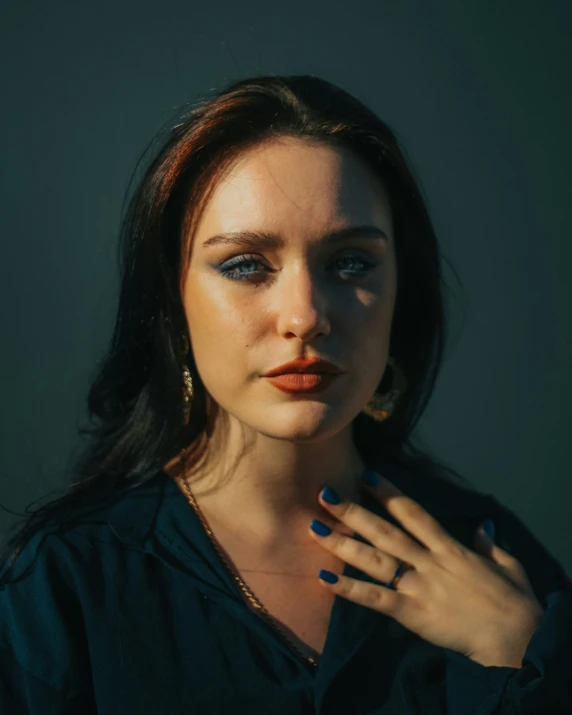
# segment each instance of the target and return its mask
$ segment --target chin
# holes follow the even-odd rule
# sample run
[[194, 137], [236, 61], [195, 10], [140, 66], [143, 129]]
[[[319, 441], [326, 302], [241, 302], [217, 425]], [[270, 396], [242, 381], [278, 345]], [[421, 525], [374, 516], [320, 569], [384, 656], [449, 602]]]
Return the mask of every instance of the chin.
[[270, 437], [289, 440], [307, 440], [315, 438], [324, 439], [342, 430], [354, 417], [349, 414], [346, 419], [333, 407], [322, 402], [306, 400], [286, 405], [272, 405], [265, 410], [262, 420], [259, 415], [251, 421], [247, 421], [255, 430]]

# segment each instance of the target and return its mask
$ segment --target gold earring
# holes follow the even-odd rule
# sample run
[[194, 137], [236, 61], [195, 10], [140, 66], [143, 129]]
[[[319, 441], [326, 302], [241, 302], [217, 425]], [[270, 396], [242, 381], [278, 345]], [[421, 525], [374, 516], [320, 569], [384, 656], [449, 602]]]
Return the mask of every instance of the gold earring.
[[[184, 402], [183, 411], [183, 420], [185, 425], [189, 423], [190, 410], [194, 392], [192, 379], [188, 365], [184, 362], [183, 373], [183, 404]], [[187, 356], [190, 346], [188, 337], [185, 333], [181, 333], [184, 356]]]
[[376, 392], [361, 411], [368, 415], [378, 422], [384, 421], [390, 417], [394, 410], [398, 400], [407, 387], [407, 383], [403, 371], [397, 364], [394, 358], [390, 357], [386, 363], [393, 369], [393, 381], [391, 389], [386, 393], [381, 394]]
[[184, 404], [183, 411], [183, 420], [185, 425], [188, 424], [189, 420], [191, 404], [193, 396], [193, 384], [189, 368], [185, 364], [183, 371], [183, 400]]

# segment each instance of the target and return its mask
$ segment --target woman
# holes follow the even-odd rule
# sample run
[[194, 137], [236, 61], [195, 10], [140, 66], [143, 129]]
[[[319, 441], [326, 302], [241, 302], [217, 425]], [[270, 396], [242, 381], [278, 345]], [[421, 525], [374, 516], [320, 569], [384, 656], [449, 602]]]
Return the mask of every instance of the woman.
[[[152, 159], [131, 200], [123, 223], [123, 273], [118, 317], [111, 347], [89, 394], [89, 411], [99, 421], [64, 496], [34, 513], [8, 546], [0, 594], [1, 712], [43, 714], [82, 713], [285, 713], [539, 713], [572, 711], [572, 589], [566, 573], [512, 513], [490, 496], [454, 483], [445, 466], [413, 445], [410, 434], [428, 402], [439, 370], [445, 331], [438, 246], [428, 213], [395, 136], [386, 124], [346, 92], [316, 77], [257, 77], [238, 82], [183, 115]], [[489, 518], [496, 527], [496, 544], [478, 529]]]

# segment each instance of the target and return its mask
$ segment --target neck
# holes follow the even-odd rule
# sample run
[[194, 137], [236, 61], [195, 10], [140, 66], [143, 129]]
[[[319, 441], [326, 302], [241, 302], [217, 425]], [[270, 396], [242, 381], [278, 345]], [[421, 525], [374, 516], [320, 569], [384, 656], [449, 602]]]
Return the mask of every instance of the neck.
[[188, 467], [186, 473], [194, 496], [207, 521], [238, 534], [244, 540], [251, 536], [253, 541], [270, 545], [282, 542], [285, 534], [302, 542], [307, 541], [306, 529], [313, 517], [331, 523], [332, 519], [319, 503], [318, 496], [325, 484], [337, 490], [343, 499], [357, 500], [359, 490], [359, 480], [366, 465], [353, 442], [351, 424], [334, 435], [316, 442], [299, 442], [272, 438], [258, 432], [245, 437], [242, 426], [229, 420], [224, 436], [216, 431], [209, 437], [204, 456], [197, 465]]

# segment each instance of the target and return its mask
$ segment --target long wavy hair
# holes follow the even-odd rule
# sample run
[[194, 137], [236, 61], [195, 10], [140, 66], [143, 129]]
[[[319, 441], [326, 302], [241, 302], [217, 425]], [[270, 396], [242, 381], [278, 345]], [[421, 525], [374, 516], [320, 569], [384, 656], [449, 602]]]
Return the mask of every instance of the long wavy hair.
[[[181, 283], [189, 250], [183, 238], [224, 168], [243, 151], [263, 141], [284, 136], [315, 139], [333, 147], [351, 149], [380, 178], [387, 191], [392, 214], [399, 281], [390, 340], [390, 353], [403, 371], [408, 387], [390, 418], [380, 423], [361, 413], [353, 419], [353, 440], [365, 459], [379, 451], [395, 465], [451, 480], [468, 481], [434, 455], [412, 434], [431, 397], [442, 362], [446, 333], [440, 249], [421, 191], [395, 133], [376, 114], [348, 92], [316, 76], [260, 76], [236, 81], [212, 96], [206, 95], [177, 111], [177, 118], [162, 129], [144, 150], [126, 189], [119, 239], [120, 291], [114, 330], [107, 350], [97, 367], [87, 396], [88, 423], [78, 427], [78, 434], [88, 442], [69, 461], [63, 495], [32, 511], [27, 506], [23, 522], [11, 526], [0, 554], [0, 565], [10, 560], [11, 567], [28, 539], [44, 525], [69, 523], [78, 512], [77, 507], [117, 497], [149, 480], [186, 446], [203, 445], [212, 416], [207, 396], [184, 338], [189, 335], [181, 294]], [[193, 379], [194, 395], [187, 425], [182, 416], [184, 411], [182, 370], [186, 363]], [[391, 385], [391, 369], [383, 378], [377, 390], [384, 393]]]

